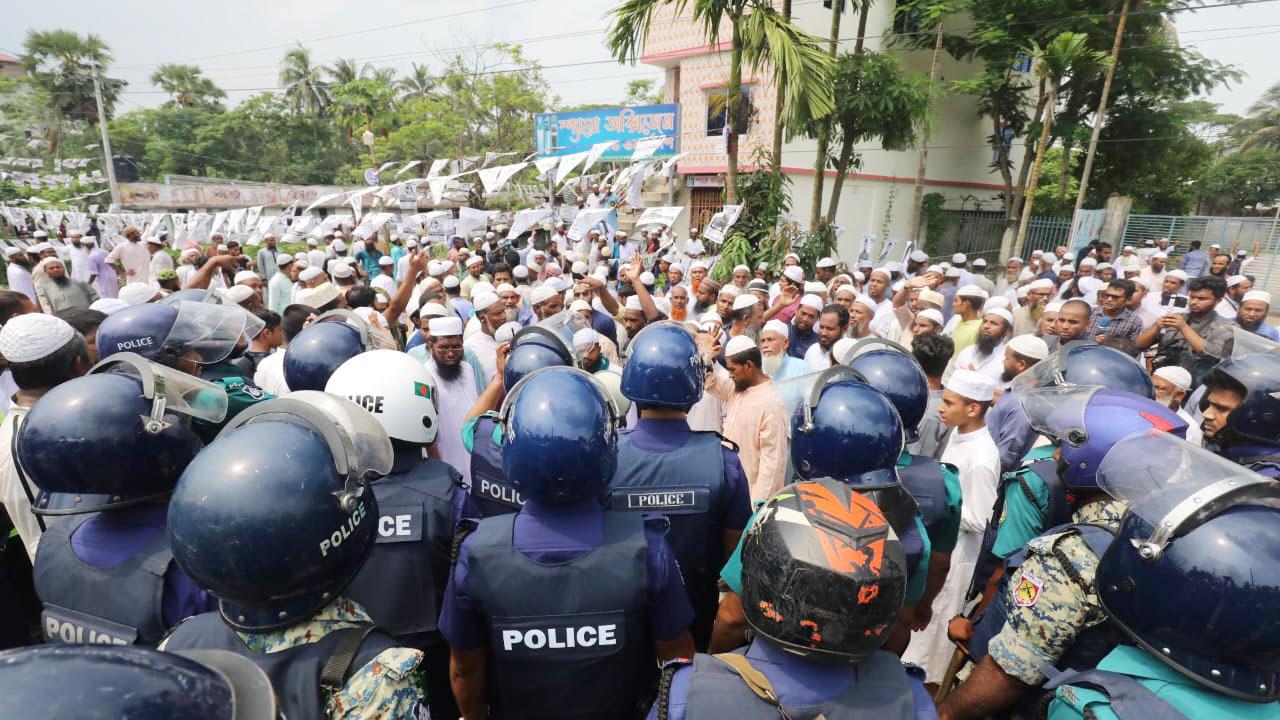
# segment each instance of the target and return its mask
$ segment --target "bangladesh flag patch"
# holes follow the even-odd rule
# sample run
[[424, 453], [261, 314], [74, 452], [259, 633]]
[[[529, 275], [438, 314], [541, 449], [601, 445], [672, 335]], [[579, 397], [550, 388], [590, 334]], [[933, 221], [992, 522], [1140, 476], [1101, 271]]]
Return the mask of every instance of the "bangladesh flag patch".
[[427, 384], [414, 381], [414, 395], [421, 397], [431, 399], [432, 395], [431, 387]]

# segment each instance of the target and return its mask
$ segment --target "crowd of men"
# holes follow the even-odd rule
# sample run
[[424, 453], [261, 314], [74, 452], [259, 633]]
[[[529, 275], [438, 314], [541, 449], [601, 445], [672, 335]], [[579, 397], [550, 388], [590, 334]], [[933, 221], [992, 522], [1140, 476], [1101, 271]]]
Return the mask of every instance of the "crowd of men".
[[433, 246], [419, 230], [358, 235], [341, 226], [286, 253], [272, 234], [250, 252], [220, 234], [170, 253], [166, 235], [128, 227], [108, 251], [90, 233], [56, 228], [7, 245], [9, 290], [0, 292], [0, 384], [10, 399], [0, 431], [0, 499], [12, 529], [0, 577], [0, 683], [6, 702], [31, 717], [71, 717], [88, 704], [115, 718], [144, 702], [169, 717], [410, 718], [995, 717], [1280, 718], [1280, 333], [1267, 322], [1271, 296], [1252, 287], [1249, 252], [1147, 241], [1140, 247], [1038, 250], [997, 267], [959, 253], [937, 262], [920, 251], [884, 265], [786, 254], [779, 265], [725, 267], [714, 243], [660, 229], [572, 236], [563, 222], [510, 240], [504, 226]]

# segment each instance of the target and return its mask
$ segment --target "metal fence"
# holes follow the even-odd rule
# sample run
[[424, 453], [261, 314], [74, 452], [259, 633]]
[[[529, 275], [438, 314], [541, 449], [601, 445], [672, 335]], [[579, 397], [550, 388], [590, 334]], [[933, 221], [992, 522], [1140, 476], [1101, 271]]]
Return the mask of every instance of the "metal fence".
[[[941, 256], [962, 252], [971, 257], [985, 257], [990, 265], [999, 265], [1003, 259], [998, 257], [1005, 226], [1005, 215], [1000, 212], [960, 211], [945, 211], [946, 227], [934, 253]], [[1071, 217], [1033, 216], [1030, 221], [1026, 240], [1022, 251], [1024, 258], [1035, 249], [1048, 251], [1059, 245], [1070, 246]]]
[[1188, 251], [1192, 241], [1200, 241], [1204, 249], [1217, 243], [1225, 253], [1240, 248], [1257, 258], [1250, 270], [1258, 287], [1275, 291], [1280, 289], [1280, 271], [1275, 260], [1280, 252], [1280, 228], [1274, 216], [1255, 217], [1178, 216], [1129, 214], [1123, 234], [1123, 243], [1137, 247], [1147, 239], [1169, 238], [1174, 255], [1181, 255]]

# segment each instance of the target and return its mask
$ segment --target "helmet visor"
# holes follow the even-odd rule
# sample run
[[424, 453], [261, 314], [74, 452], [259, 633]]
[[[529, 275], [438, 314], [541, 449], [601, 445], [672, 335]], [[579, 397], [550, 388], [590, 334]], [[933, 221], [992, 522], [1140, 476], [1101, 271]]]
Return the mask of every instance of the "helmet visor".
[[370, 324], [355, 311], [348, 309], [335, 309], [325, 312], [317, 317], [313, 324], [324, 322], [337, 322], [345, 324], [357, 331], [360, 337], [362, 348], [371, 349]]
[[887, 350], [899, 352], [911, 358], [911, 353], [901, 345], [890, 340], [876, 337], [868, 337], [857, 341], [853, 347], [849, 352], [844, 364], [850, 364], [857, 358], [866, 353], [878, 350]]
[[1015, 377], [1009, 387], [1014, 390], [1023, 390], [1047, 387], [1066, 384], [1065, 376], [1067, 359], [1071, 351], [1076, 348], [1090, 343], [1083, 341], [1072, 341], [1062, 346], [1042, 360]]
[[218, 424], [225, 418], [228, 408], [228, 399], [225, 391], [217, 385], [180, 371], [151, 362], [133, 353], [117, 353], [101, 361], [90, 369], [90, 374], [114, 372], [129, 374], [139, 377], [143, 384], [145, 398], [155, 401], [159, 396], [164, 402], [160, 412], [170, 412]]
[[301, 422], [316, 430], [326, 439], [339, 474], [356, 478], [387, 475], [392, 468], [393, 450], [387, 433], [372, 414], [345, 398], [318, 391], [293, 391], [283, 396], [257, 404], [239, 414], [219, 433], [220, 437], [239, 427], [261, 421]]
[[1237, 326], [1231, 328], [1234, 336], [1231, 354], [1231, 359], [1238, 359], [1246, 354], [1265, 353], [1280, 356], [1280, 345], [1257, 334]]
[[1038, 432], [1075, 447], [1083, 445], [1088, 439], [1085, 421], [1085, 415], [1089, 399], [1101, 388], [1094, 386], [1082, 386], [1066, 385], [1019, 390], [1014, 392], [1032, 428]]
[[242, 339], [246, 343], [258, 334], [264, 326], [264, 322], [239, 306], [182, 301], [177, 303], [178, 313], [173, 327], [164, 343], [165, 347], [183, 354], [194, 353], [196, 361], [202, 364], [212, 364], [226, 359]]
[[1114, 498], [1127, 504], [1129, 512], [1140, 517], [1153, 528], [1153, 538], [1167, 541], [1181, 528], [1216, 514], [1226, 508], [1260, 496], [1280, 497], [1280, 484], [1168, 433], [1153, 430], [1136, 433], [1118, 441], [1102, 460], [1097, 473], [1099, 486]]
[[533, 326], [542, 328], [554, 334], [561, 339], [565, 347], [572, 348], [573, 344], [573, 335], [578, 330], [590, 326], [590, 321], [584, 318], [578, 313], [573, 312], [567, 308], [534, 324]]

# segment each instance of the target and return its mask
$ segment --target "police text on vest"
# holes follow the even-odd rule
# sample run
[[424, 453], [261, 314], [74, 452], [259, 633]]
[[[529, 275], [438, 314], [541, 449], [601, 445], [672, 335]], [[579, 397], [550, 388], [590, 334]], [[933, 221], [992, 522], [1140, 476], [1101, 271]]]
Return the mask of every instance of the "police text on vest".
[[520, 630], [508, 629], [502, 630], [503, 650], [509, 652], [519, 647], [523, 647], [534, 650], [549, 649], [565, 649], [578, 647], [611, 646], [617, 645], [617, 624], [603, 624], [577, 627]]

